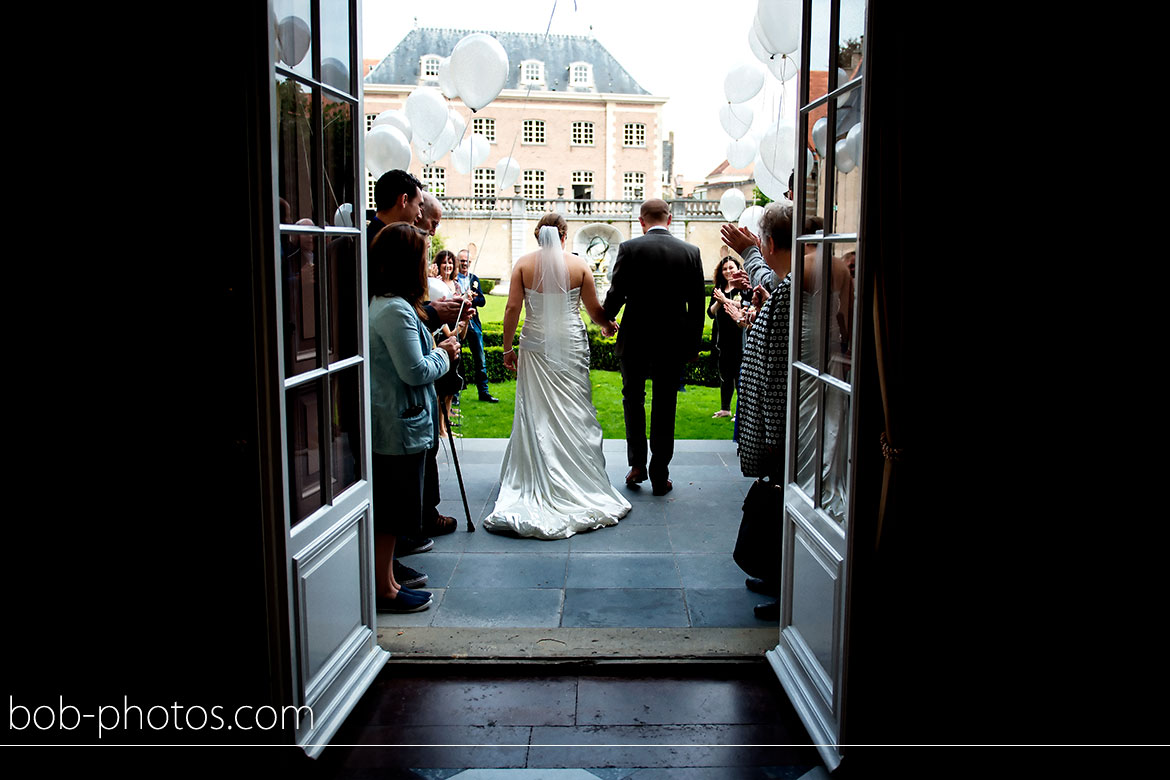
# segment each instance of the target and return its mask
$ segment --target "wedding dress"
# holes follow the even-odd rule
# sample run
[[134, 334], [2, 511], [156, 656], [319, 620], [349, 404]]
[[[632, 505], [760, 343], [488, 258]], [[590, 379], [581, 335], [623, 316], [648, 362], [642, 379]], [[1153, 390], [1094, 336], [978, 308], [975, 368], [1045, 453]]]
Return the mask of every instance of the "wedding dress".
[[580, 313], [580, 288], [567, 289], [567, 274], [556, 228], [545, 226], [539, 234], [542, 248], [532, 289], [524, 290], [526, 313], [520, 341], [517, 371], [514, 423], [501, 468], [501, 488], [494, 507], [482, 524], [485, 529], [541, 539], [563, 539], [584, 531], [615, 525], [630, 511], [631, 505], [613, 486], [605, 470], [601, 430], [593, 404], [589, 373], [589, 344]]

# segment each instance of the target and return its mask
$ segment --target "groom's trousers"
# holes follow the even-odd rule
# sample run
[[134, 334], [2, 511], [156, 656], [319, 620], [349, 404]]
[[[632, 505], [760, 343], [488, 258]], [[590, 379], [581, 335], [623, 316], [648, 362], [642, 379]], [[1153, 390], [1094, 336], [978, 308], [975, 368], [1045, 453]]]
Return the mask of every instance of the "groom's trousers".
[[622, 393], [626, 432], [628, 465], [632, 467], [647, 467], [646, 419], [645, 414], [645, 391], [647, 379], [651, 382], [652, 392], [649, 447], [650, 451], [648, 474], [652, 482], [663, 482], [668, 476], [668, 467], [673, 456], [675, 423], [678, 387], [684, 364], [675, 356], [627, 354], [619, 358], [623, 382]]

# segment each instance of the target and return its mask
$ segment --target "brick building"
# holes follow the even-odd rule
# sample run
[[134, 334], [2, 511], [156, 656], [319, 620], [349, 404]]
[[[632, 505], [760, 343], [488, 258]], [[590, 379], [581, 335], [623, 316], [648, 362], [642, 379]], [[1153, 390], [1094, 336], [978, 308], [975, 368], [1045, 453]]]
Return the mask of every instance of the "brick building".
[[[495, 169], [500, 159], [510, 156], [519, 162], [522, 172], [517, 182], [524, 197], [539, 201], [558, 197], [586, 199], [641, 199], [662, 194], [670, 175], [669, 162], [664, 166], [664, 147], [669, 138], [662, 128], [662, 107], [668, 98], [649, 94], [597, 40], [584, 36], [491, 32], [507, 52], [510, 74], [501, 95], [474, 115], [457, 97], [449, 104], [467, 121], [467, 132], [481, 132], [491, 144], [488, 160], [467, 174], [458, 174], [449, 154], [425, 168], [415, 155], [410, 170], [439, 195], [449, 197], [484, 196], [496, 194]], [[366, 126], [382, 111], [402, 108], [411, 92], [422, 86], [438, 86], [438, 64], [470, 30], [415, 28], [364, 78]], [[368, 177], [367, 198], [372, 201], [372, 177]], [[545, 210], [538, 202], [530, 208]]]

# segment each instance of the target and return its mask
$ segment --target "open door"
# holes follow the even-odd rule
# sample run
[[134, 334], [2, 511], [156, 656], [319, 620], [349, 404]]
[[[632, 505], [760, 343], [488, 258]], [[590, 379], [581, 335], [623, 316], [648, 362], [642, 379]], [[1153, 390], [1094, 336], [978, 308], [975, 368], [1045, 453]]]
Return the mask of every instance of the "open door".
[[[852, 280], [863, 259], [863, 237], [859, 233], [863, 168], [860, 159], [865, 61], [865, 0], [805, 1], [801, 50], [794, 204], [792, 323], [790, 348], [788, 444], [783, 525], [780, 643], [767, 656], [830, 771], [840, 763], [839, 740], [846, 699], [844, 676], [849, 604], [847, 594], [855, 432], [854, 356], [859, 313]], [[807, 152], [810, 142], [818, 150], [815, 159]], [[814, 216], [824, 224], [818, 230]]]
[[388, 654], [377, 645], [372, 568], [373, 557], [369, 451], [365, 247], [358, 199], [360, 191], [362, 114], [359, 0], [269, 0], [269, 47], [273, 71], [271, 100], [272, 199], [275, 251], [258, 298], [269, 312], [268, 357], [272, 415], [266, 420], [271, 444], [269, 544], [270, 638], [283, 667], [274, 683], [283, 704], [311, 710], [290, 736], [312, 756], [320, 751], [384, 664]]

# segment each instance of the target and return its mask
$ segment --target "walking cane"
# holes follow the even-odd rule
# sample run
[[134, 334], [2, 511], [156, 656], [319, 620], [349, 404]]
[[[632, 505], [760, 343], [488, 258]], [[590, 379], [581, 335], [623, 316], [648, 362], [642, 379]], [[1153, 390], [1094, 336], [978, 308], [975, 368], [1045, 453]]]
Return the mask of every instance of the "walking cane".
[[[451, 452], [467, 520], [467, 531], [472, 532], [476, 531], [471, 515], [457, 455], [453, 431], [445, 404], [440, 404], [445, 425], [447, 430]], [[446, 325], [442, 325], [442, 331], [445, 338], [450, 337], [451, 333], [450, 328]]]

